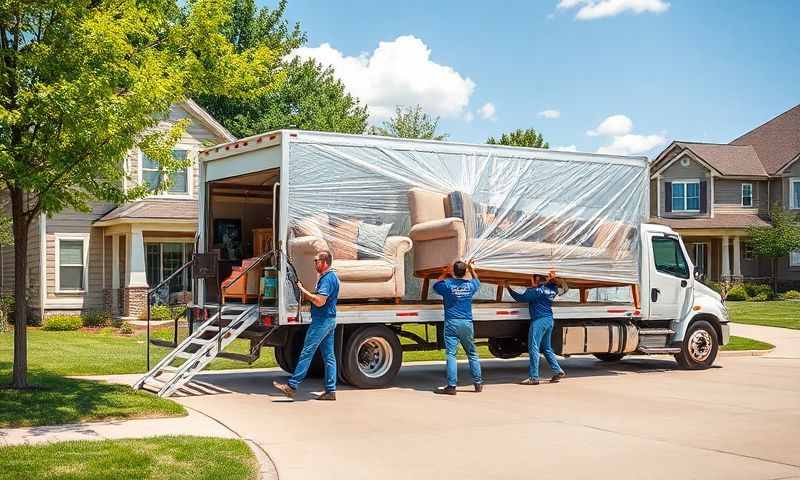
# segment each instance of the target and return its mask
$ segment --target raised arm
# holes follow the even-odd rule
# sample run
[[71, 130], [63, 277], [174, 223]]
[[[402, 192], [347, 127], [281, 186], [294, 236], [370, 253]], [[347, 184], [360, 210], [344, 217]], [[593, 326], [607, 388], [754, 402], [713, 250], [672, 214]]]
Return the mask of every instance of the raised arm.
[[303, 295], [307, 299], [314, 305], [317, 307], [323, 306], [326, 302], [328, 297], [325, 295], [313, 293], [309, 291], [303, 286], [301, 282], [296, 282]]
[[467, 263], [467, 267], [468, 271], [473, 279], [478, 280], [479, 280], [479, 278], [474, 268], [474, 259], [470, 259]]

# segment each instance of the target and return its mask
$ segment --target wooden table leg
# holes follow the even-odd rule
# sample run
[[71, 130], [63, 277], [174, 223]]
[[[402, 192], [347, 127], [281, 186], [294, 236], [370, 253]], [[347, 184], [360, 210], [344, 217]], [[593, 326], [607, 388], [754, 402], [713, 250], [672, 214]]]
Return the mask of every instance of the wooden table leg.
[[423, 280], [421, 295], [421, 301], [427, 301], [428, 296], [429, 282], [429, 278], [425, 277]]
[[582, 289], [579, 289], [580, 295], [580, 303], [588, 303], [588, 289], [584, 288], [580, 288]]
[[631, 292], [634, 305], [635, 309], [640, 309], [641, 307], [640, 301], [640, 297], [638, 285], [632, 283], [631, 288]]
[[504, 289], [503, 285], [497, 285], [496, 294], [496, 302], [500, 303], [501, 302], [503, 297]]

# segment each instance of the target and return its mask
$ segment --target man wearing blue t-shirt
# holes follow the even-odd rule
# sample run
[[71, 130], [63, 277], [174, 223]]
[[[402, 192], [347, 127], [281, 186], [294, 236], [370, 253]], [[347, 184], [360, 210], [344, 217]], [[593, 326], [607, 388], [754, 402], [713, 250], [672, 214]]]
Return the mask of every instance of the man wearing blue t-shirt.
[[528, 344], [529, 362], [529, 373], [528, 378], [519, 383], [526, 385], [539, 385], [539, 353], [542, 351], [552, 371], [556, 372], [551, 379], [551, 383], [556, 383], [566, 375], [559, 365], [551, 344], [551, 340], [554, 324], [552, 308], [552, 303], [559, 292], [559, 287], [565, 292], [568, 288], [564, 281], [556, 279], [554, 272], [550, 272], [549, 276], [533, 275], [533, 287], [526, 289], [524, 293], [520, 294], [511, 289], [508, 283], [504, 285], [515, 301], [528, 303], [529, 312], [531, 320], [529, 328]]
[[285, 385], [276, 381], [272, 384], [289, 398], [294, 398], [298, 386], [304, 379], [317, 348], [320, 348], [324, 363], [325, 379], [325, 392], [315, 398], [319, 400], [335, 400], [336, 380], [337, 376], [334, 343], [336, 320], [336, 307], [339, 291], [339, 281], [335, 271], [331, 270], [332, 257], [329, 251], [321, 251], [314, 258], [315, 267], [320, 276], [314, 293], [308, 292], [299, 281], [297, 284], [305, 298], [311, 302], [311, 324], [307, 330], [299, 360], [292, 376]]
[[[455, 395], [457, 382], [457, 366], [456, 355], [458, 344], [462, 345], [468, 358], [475, 391], [482, 392], [482, 381], [479, 357], [475, 348], [472, 309], [472, 299], [479, 289], [480, 283], [471, 263], [466, 264], [461, 261], [456, 261], [452, 267], [446, 267], [438, 280], [433, 286], [434, 291], [443, 297], [444, 309], [444, 339], [446, 351], [447, 386], [437, 388], [434, 392], [440, 394]], [[468, 270], [471, 279], [464, 279]], [[452, 272], [452, 277], [444, 279]]]

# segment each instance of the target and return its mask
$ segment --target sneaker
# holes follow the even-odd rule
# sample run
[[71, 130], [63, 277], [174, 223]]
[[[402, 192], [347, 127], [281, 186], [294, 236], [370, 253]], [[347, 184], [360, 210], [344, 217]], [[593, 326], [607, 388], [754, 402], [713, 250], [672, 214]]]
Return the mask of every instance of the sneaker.
[[336, 399], [336, 395], [335, 391], [326, 391], [314, 398], [317, 400], [326, 401], [335, 401]]
[[557, 383], [563, 378], [567, 375], [564, 371], [561, 371], [551, 377], [550, 382], [551, 383]]
[[456, 387], [454, 386], [449, 386], [448, 384], [448, 386], [436, 388], [433, 392], [437, 394], [450, 395], [456, 395]]
[[474, 383], [474, 390], [477, 394], [478, 393], [482, 392], [483, 388], [483, 384], [481, 383]]
[[520, 382], [520, 385], [539, 385], [539, 381], [538, 379], [528, 378]]
[[273, 381], [273, 386], [280, 391], [287, 397], [293, 400], [297, 391], [289, 386], [289, 385], [277, 382], [278, 381]]

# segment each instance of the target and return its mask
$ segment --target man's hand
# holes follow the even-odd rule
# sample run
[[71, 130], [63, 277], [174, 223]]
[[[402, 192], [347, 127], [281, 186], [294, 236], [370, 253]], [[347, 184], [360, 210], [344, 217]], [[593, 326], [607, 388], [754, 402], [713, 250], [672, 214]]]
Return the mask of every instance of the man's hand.
[[555, 270], [549, 270], [547, 278], [548, 282], [553, 282], [556, 278], [556, 274]]
[[438, 280], [442, 280], [449, 276], [452, 268], [450, 265], [446, 265], [448, 266], [443, 267], [441, 273], [437, 279], [438, 282]]
[[468, 271], [473, 279], [478, 279], [478, 277], [474, 269], [474, 259], [472, 258], [468, 260], [466, 264]]

